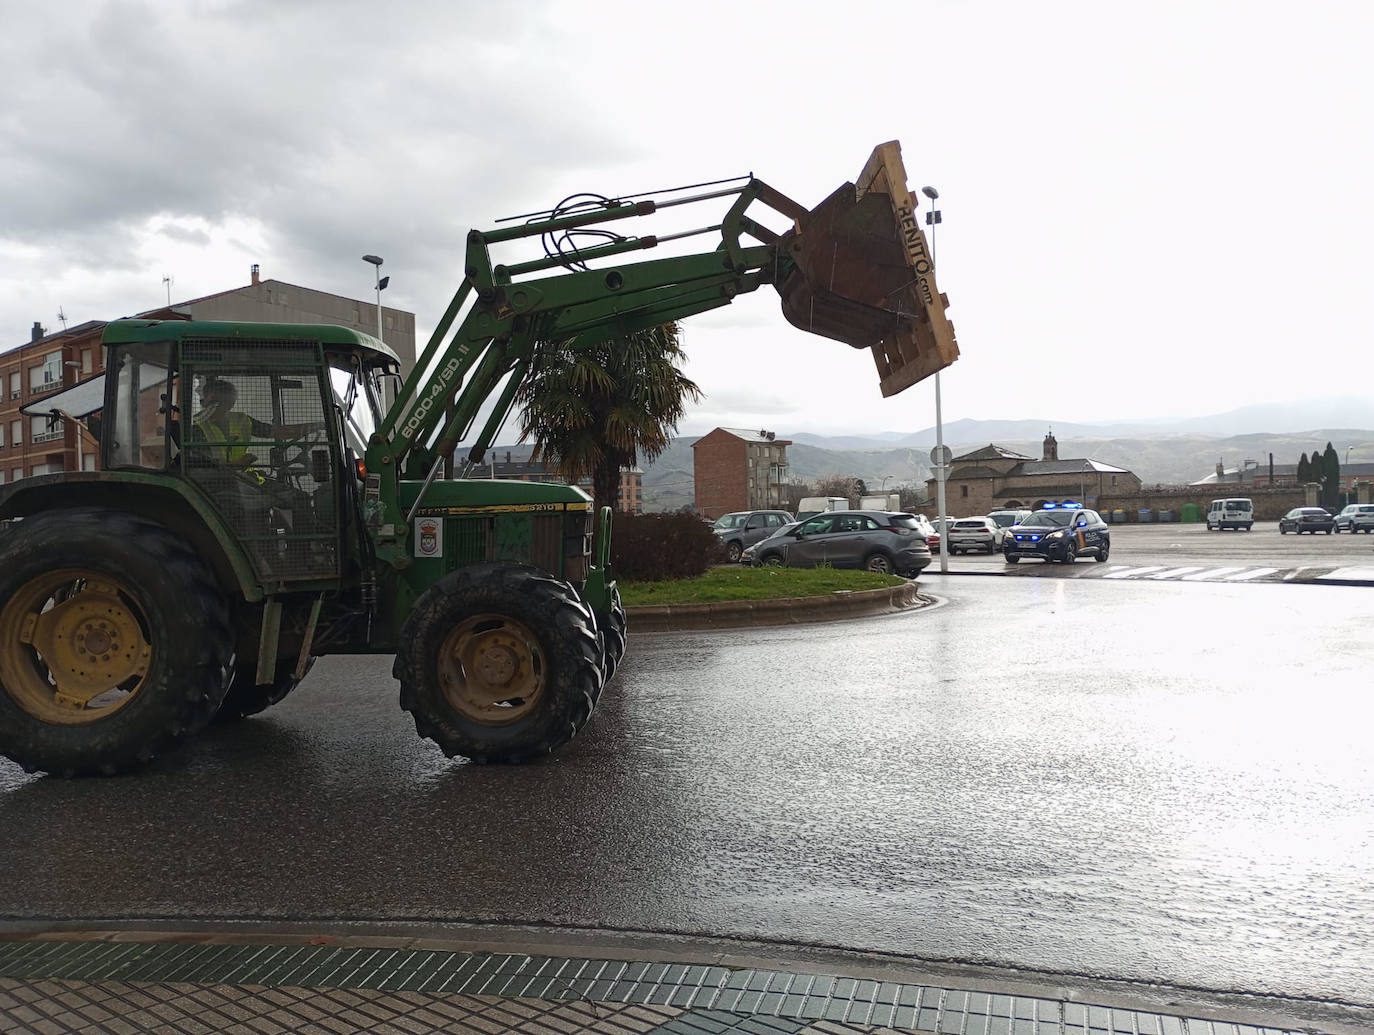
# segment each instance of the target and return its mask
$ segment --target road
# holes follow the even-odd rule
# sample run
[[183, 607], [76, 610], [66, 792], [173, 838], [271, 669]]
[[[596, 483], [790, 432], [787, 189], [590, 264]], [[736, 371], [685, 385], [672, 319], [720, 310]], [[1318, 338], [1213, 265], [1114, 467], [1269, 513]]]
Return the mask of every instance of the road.
[[1361, 588], [1062, 578], [931, 579], [948, 602], [919, 612], [821, 626], [639, 637], [586, 733], [549, 762], [515, 769], [447, 763], [398, 710], [387, 659], [325, 658], [293, 697], [256, 720], [210, 732], [185, 753], [136, 778], [69, 782], [30, 777], [0, 761], [0, 915], [12, 918], [358, 918], [525, 922], [743, 937], [884, 951], [926, 959], [1374, 1005], [1374, 697], [1369, 690], [1374, 593]]
[[[1103, 577], [1161, 580], [1209, 581], [1308, 582], [1338, 578], [1354, 569], [1363, 572], [1353, 577], [1374, 582], [1374, 535], [1348, 533], [1311, 535], [1279, 534], [1277, 522], [1261, 522], [1249, 532], [1208, 532], [1204, 524], [1128, 524], [1111, 526], [1110, 560], [1099, 566], [1086, 554], [1071, 568], [1029, 559], [1011, 567], [998, 555], [959, 553], [948, 558], [950, 571], [958, 573], [996, 573], [1008, 575], [1092, 578]], [[936, 574], [939, 566], [938, 554], [928, 571]]]

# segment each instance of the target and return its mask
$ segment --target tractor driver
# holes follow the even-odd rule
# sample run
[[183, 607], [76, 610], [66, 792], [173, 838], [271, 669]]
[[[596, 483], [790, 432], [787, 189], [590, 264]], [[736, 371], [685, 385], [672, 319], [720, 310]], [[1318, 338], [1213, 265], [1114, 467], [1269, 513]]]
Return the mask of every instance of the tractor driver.
[[212, 464], [248, 473], [261, 483], [264, 476], [253, 467], [259, 459], [249, 451], [246, 443], [256, 440], [273, 440], [296, 439], [312, 432], [324, 430], [323, 422], [272, 425], [255, 419], [249, 415], [234, 409], [237, 399], [237, 389], [231, 381], [216, 378], [206, 383], [201, 392], [204, 406], [193, 420], [197, 436], [207, 444], [224, 448], [207, 450], [207, 457]]

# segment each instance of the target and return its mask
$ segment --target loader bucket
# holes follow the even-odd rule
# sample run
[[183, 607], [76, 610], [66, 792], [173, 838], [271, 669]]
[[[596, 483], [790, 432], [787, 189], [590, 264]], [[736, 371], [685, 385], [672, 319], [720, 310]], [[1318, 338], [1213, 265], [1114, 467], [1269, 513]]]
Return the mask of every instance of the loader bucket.
[[936, 288], [934, 268], [907, 184], [898, 141], [890, 141], [875, 148], [856, 183], [846, 183], [808, 213], [796, 215], [794, 227], [782, 241], [793, 263], [778, 285], [785, 319], [800, 329], [872, 351], [883, 396], [892, 396], [955, 362], [959, 353], [953, 327], [944, 314], [949, 301]]

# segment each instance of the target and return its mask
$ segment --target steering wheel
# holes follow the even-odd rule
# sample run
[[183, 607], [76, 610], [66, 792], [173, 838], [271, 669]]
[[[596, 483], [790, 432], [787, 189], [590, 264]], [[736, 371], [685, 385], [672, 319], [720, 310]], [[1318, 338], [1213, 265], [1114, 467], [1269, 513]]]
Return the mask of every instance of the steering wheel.
[[311, 470], [309, 458], [313, 446], [327, 441], [327, 437], [322, 426], [295, 439], [283, 440], [273, 447], [271, 467], [276, 476], [283, 478], [297, 477], [309, 474]]

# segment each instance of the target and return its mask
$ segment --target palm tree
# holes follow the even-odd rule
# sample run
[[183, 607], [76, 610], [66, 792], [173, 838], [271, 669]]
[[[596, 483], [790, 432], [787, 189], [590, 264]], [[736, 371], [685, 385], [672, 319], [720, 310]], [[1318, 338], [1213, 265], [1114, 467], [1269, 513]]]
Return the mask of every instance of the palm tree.
[[677, 364], [683, 358], [678, 323], [672, 322], [588, 346], [565, 342], [548, 347], [517, 393], [517, 402], [522, 406], [521, 441], [534, 439], [533, 460], [542, 457], [556, 465], [562, 477], [572, 484], [590, 475], [596, 509], [617, 504], [622, 469], [635, 467], [640, 459], [651, 462], [666, 450], [689, 397], [694, 402], [702, 397], [698, 386], [682, 374]]

